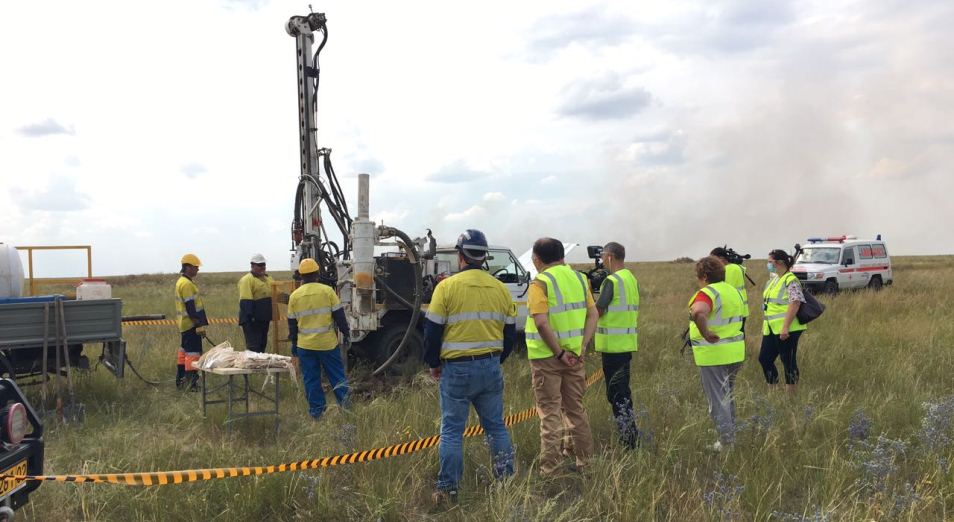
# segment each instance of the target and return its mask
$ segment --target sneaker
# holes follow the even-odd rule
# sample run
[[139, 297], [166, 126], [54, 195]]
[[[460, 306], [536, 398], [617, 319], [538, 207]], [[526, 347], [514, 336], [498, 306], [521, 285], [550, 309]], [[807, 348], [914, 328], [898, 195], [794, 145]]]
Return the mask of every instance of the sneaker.
[[714, 443], [706, 447], [710, 450], [717, 453], [723, 451], [724, 447], [720, 440], [716, 440]]

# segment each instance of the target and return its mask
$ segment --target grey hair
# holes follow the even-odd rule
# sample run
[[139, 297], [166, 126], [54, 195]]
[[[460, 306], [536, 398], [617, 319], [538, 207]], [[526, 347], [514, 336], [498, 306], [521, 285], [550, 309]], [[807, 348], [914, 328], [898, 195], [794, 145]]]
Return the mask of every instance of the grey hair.
[[625, 248], [620, 244], [616, 242], [610, 242], [603, 246], [603, 252], [610, 254], [615, 258], [621, 261], [625, 261]]

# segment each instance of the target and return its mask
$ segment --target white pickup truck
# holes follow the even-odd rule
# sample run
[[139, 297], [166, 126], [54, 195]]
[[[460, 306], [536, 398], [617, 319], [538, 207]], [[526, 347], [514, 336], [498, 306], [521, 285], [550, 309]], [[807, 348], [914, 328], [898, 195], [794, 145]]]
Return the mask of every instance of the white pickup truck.
[[[518, 308], [517, 331], [523, 332], [527, 315], [527, 293], [530, 281], [536, 276], [536, 271], [531, 261], [531, 251], [527, 251], [520, 257], [515, 256], [511, 249], [505, 246], [489, 245], [488, 272], [504, 284], [509, 290]], [[458, 253], [454, 245], [437, 247], [435, 259], [446, 262], [451, 268], [449, 274], [458, 273]], [[565, 256], [569, 254], [578, 244], [564, 243]]]

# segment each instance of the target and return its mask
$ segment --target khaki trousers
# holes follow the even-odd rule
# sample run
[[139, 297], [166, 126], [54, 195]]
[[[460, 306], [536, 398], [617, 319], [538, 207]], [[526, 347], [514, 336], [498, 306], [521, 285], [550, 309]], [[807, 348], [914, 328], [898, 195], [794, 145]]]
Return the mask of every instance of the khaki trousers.
[[[530, 360], [533, 391], [540, 423], [541, 450], [540, 457], [540, 472], [544, 475], [551, 474], [558, 469], [563, 458], [564, 451], [575, 458], [577, 467], [584, 468], [593, 452], [593, 441], [587, 415], [583, 405], [583, 398], [586, 387], [586, 377], [584, 364], [569, 366], [553, 357]], [[564, 446], [563, 439], [566, 434], [570, 443]]]

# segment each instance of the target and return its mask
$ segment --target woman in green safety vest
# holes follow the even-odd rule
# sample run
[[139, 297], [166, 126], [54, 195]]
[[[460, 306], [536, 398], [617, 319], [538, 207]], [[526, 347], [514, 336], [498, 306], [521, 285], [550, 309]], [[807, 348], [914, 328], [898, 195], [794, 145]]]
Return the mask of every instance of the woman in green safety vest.
[[745, 356], [745, 342], [742, 328], [745, 306], [739, 291], [724, 281], [726, 268], [714, 255], [700, 259], [696, 264], [695, 269], [701, 290], [695, 293], [689, 303], [689, 343], [692, 348], [694, 360], [699, 369], [703, 388], [709, 402], [709, 411], [720, 437], [710, 448], [717, 452], [734, 442], [735, 430], [734, 382]]
[[779, 382], [779, 373], [774, 361], [780, 357], [783, 365], [787, 390], [794, 394], [799, 377], [799, 371], [796, 360], [797, 347], [799, 338], [806, 326], [800, 323], [796, 315], [800, 306], [805, 300], [801, 284], [790, 269], [794, 262], [794, 258], [783, 250], [778, 249], [770, 252], [768, 256], [767, 269], [772, 276], [766, 285], [763, 295], [763, 308], [764, 312], [763, 335], [759, 358], [767, 384], [774, 386]]

